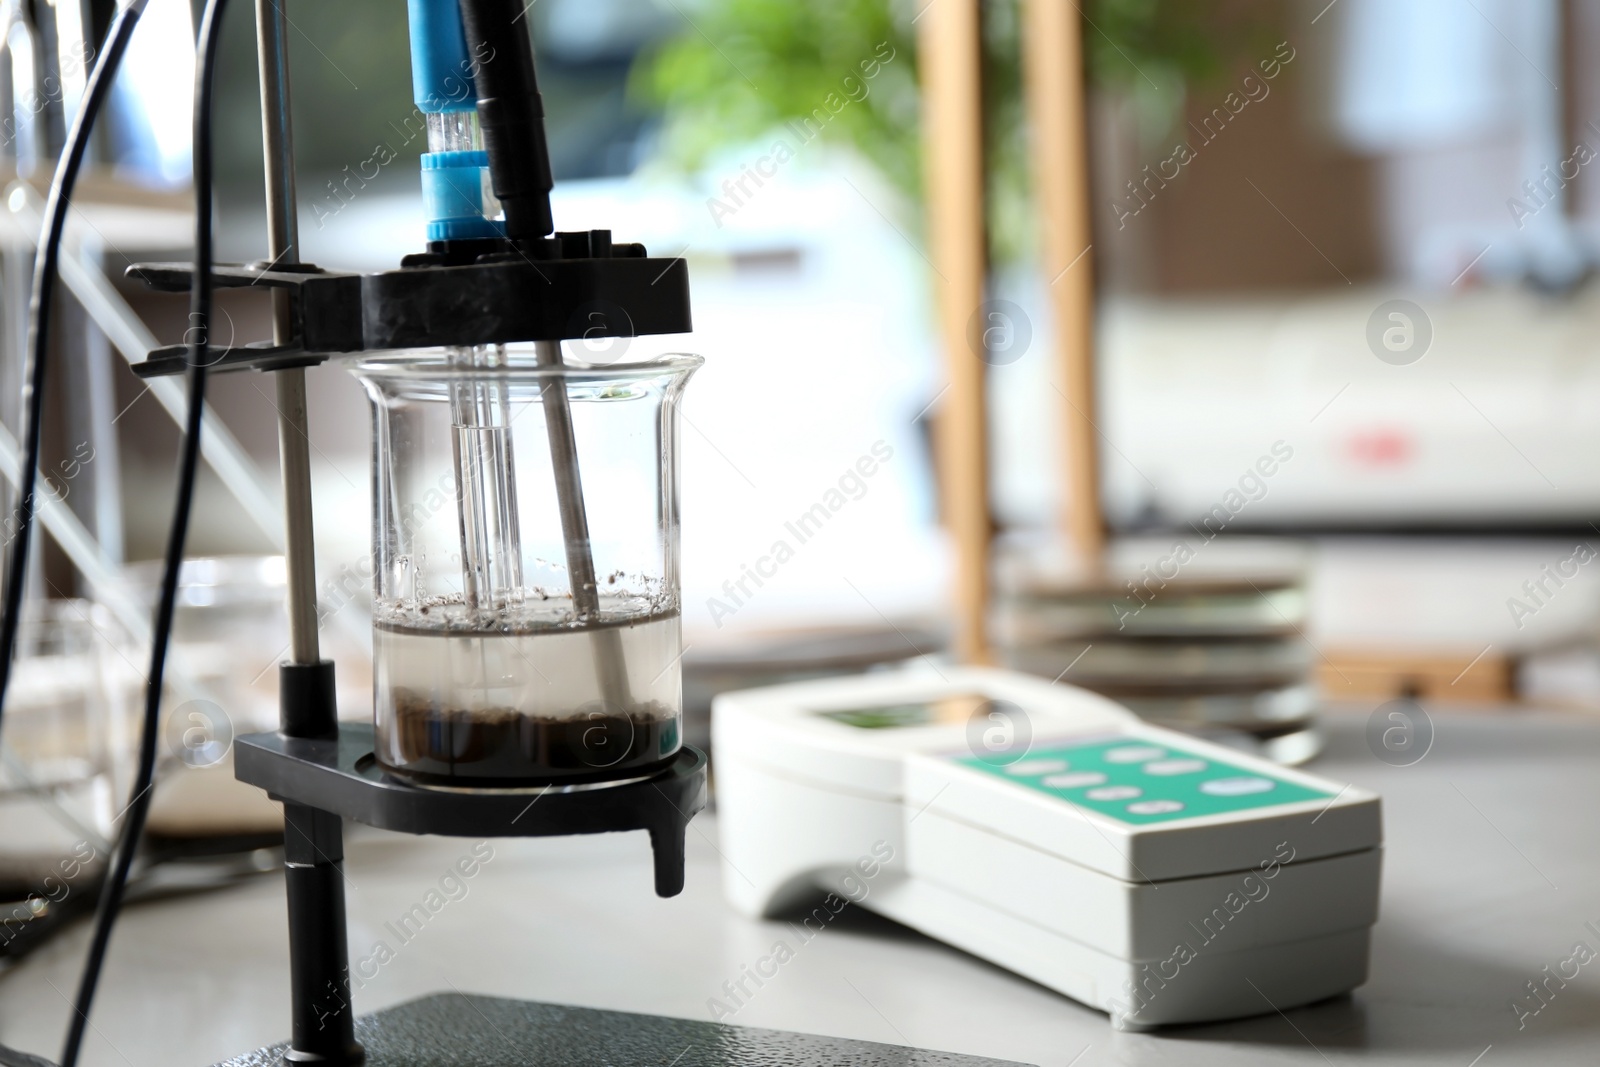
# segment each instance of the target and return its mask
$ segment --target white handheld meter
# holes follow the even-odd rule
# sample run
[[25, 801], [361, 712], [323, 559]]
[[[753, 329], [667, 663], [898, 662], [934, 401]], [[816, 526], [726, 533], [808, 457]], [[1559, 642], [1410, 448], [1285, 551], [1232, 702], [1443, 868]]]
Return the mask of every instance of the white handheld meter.
[[1379, 796], [1273, 764], [1231, 749], [1149, 725], [1102, 696], [1012, 672], [949, 667], [816, 681], [720, 695], [713, 705], [713, 751], [727, 897], [747, 915], [776, 916], [825, 889], [1111, 1014], [1114, 1024], [1130, 1028], [1247, 1016], [1303, 1004], [1349, 990], [1365, 981], [1370, 927], [1376, 920], [1381, 856]]

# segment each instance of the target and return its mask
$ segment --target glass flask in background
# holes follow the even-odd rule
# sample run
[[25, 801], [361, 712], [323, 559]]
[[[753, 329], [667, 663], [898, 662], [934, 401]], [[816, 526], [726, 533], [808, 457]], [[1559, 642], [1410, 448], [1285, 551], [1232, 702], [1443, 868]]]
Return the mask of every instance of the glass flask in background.
[[[285, 604], [286, 568], [282, 555], [205, 557], [185, 560], [179, 574], [179, 591], [171, 639], [174, 662], [187, 681], [201, 688], [221, 706], [208, 714], [226, 716], [229, 734], [276, 729], [279, 718], [276, 663], [284, 657], [289, 638]], [[163, 565], [160, 559], [129, 564], [124, 573], [147, 611], [153, 611], [159, 597]], [[184, 732], [186, 721], [175, 725], [168, 720], [194, 697], [172, 679], [164, 708], [163, 736]], [[210, 741], [180, 757], [192, 765], [215, 763]]]
[[54, 873], [65, 858], [103, 853], [114, 832], [114, 822], [123, 807], [134, 756], [135, 706], [141, 679], [131, 665], [137, 654], [107, 610], [84, 600], [46, 600], [29, 603], [20, 628], [16, 661], [6, 701], [4, 739], [0, 755], [0, 892]]
[[[236, 735], [277, 729], [280, 717], [278, 663], [288, 657], [290, 639], [286, 605], [287, 569], [282, 555], [226, 555], [186, 559], [182, 565], [170, 648], [171, 662], [163, 708], [163, 762], [171, 756], [192, 767], [216, 765]], [[366, 564], [319, 561], [321, 584], [318, 611], [324, 654], [339, 663], [339, 707], [364, 718], [368, 699], [369, 652], [364, 603], [353, 586]], [[163, 568], [161, 559], [126, 564], [122, 574], [146, 613], [153, 613], [158, 600]]]
[[668, 762], [680, 748], [682, 695], [678, 573], [677, 404], [701, 358], [682, 354], [634, 364], [563, 364], [553, 344], [393, 353], [358, 361], [352, 368], [369, 395], [373, 420], [374, 712], [379, 763], [426, 785], [516, 787], [638, 777]]

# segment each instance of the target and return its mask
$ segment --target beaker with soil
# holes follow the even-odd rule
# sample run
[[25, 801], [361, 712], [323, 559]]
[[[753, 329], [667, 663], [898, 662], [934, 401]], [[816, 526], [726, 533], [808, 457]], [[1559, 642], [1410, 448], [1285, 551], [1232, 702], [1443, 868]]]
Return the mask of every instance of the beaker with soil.
[[680, 747], [681, 707], [677, 474], [677, 404], [701, 358], [679, 354], [636, 364], [563, 363], [556, 341], [533, 345], [393, 353], [362, 360], [353, 368], [369, 396], [373, 421], [374, 688], [377, 759], [385, 768], [427, 785], [509, 788], [638, 778], [669, 762]]

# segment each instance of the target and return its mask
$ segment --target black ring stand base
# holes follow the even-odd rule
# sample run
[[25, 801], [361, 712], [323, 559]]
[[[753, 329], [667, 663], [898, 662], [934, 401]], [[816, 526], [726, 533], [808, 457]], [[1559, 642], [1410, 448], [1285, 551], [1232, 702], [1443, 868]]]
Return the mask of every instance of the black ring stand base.
[[672, 763], [652, 776], [601, 788], [552, 786], [539, 791], [449, 790], [420, 786], [385, 771], [374, 760], [374, 730], [370, 724], [343, 723], [335, 739], [310, 740], [266, 732], [238, 737], [234, 746], [235, 774], [240, 780], [265, 789], [271, 796], [382, 829], [415, 834], [482, 837], [560, 836], [644, 829], [649, 831], [655, 859], [656, 892], [662, 896], [675, 896], [683, 886], [683, 847], [687, 823], [705, 804], [706, 756], [686, 745]]
[[287, 1063], [330, 1067], [527, 1067], [795, 1067], [816, 1064], [910, 1067], [1018, 1067], [998, 1061], [889, 1045], [672, 1018], [468, 995], [443, 993], [355, 1019], [350, 1006], [342, 844], [343, 818], [399, 832], [453, 836], [553, 836], [644, 829], [651, 835], [656, 893], [670, 897], [683, 890], [686, 824], [705, 806], [707, 759], [690, 745], [653, 777], [596, 788], [547, 788], [539, 792], [443, 790], [415, 785], [385, 772], [375, 762], [372, 726], [337, 723], [332, 662], [280, 667], [283, 732], [240, 736], [234, 746], [235, 776], [284, 801], [286, 889], [290, 931], [291, 1041], [228, 1061], [226, 1067], [278, 1067]]
[[[414, 1000], [355, 1020], [355, 1036], [365, 1048], [367, 1067], [643, 1067], [797, 1067], [804, 1065], [850, 1065], [854, 1067], [1022, 1067], [1011, 1062], [869, 1042], [666, 1017], [453, 993]], [[217, 1067], [278, 1067], [288, 1046], [280, 1045], [243, 1055]]]
[[[420, 786], [387, 774], [376, 764], [373, 727], [337, 722], [333, 662], [280, 665], [281, 731], [237, 737], [234, 747], [235, 775], [284, 803], [284, 856], [290, 944], [291, 1042], [282, 1048], [260, 1052], [235, 1062], [353, 1067], [364, 1062], [465, 1064], [509, 1062], [503, 1050], [494, 1059], [464, 1060], [445, 1052], [444, 1034], [452, 1040], [482, 1023], [466, 1017], [441, 1025], [471, 1002], [432, 998], [421, 1014], [441, 1021], [420, 1031], [435, 1037], [418, 1046], [388, 1034], [404, 1030], [405, 1008], [367, 1018], [359, 1028], [351, 1011], [342, 844], [344, 819], [404, 833], [475, 837], [558, 836], [644, 829], [650, 834], [656, 893], [667, 898], [683, 890], [687, 823], [705, 804], [707, 761], [703, 753], [686, 745], [666, 768], [645, 779], [626, 779], [605, 787], [549, 787], [536, 791], [444, 790]], [[374, 1062], [368, 1035], [389, 1052]]]

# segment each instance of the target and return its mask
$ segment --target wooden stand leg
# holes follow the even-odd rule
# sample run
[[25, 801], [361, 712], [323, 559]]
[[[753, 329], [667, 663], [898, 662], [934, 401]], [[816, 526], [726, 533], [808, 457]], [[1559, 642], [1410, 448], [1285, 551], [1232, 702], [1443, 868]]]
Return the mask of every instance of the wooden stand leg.
[[1076, 5], [1055, 0], [1023, 0], [1023, 57], [1036, 199], [1044, 225], [1043, 270], [1048, 282], [1055, 322], [1057, 368], [1053, 379], [1061, 399], [1063, 460], [1062, 531], [1084, 566], [1098, 567], [1104, 545], [1104, 523], [1100, 503], [1099, 457], [1094, 358], [1094, 291], [1085, 88], [1080, 13]]
[[989, 598], [990, 511], [989, 506], [985, 364], [969, 342], [970, 323], [983, 309], [987, 264], [984, 210], [984, 161], [982, 123], [980, 7], [977, 0], [938, 0], [926, 6], [918, 22], [923, 101], [928, 228], [948, 386], [936, 414], [941, 508], [955, 549], [954, 605], [956, 613], [955, 649], [962, 662], [985, 664], [991, 660], [985, 621]]

